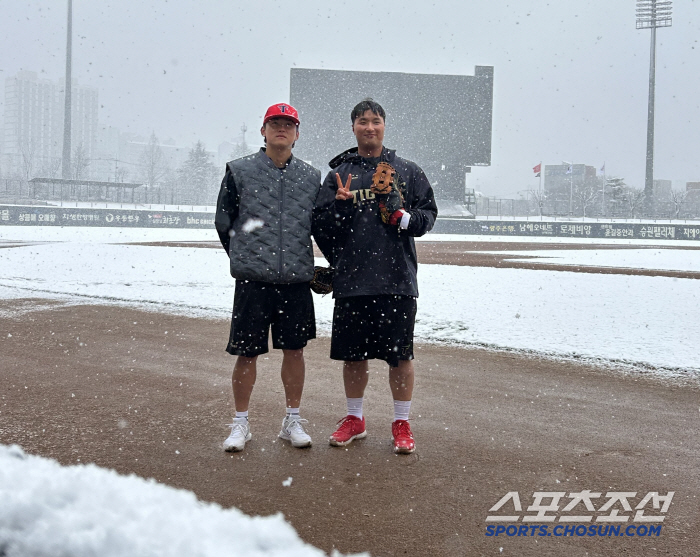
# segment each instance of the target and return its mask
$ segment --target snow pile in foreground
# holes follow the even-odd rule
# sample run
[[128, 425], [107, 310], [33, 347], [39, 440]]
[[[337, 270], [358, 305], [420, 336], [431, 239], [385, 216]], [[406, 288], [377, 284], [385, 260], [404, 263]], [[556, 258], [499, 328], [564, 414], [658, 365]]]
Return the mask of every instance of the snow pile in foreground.
[[0, 446], [0, 556], [11, 557], [31, 555], [35, 557], [111, 557], [115, 556], [144, 557], [167, 555], [171, 557], [243, 556], [250, 557], [320, 557], [326, 553], [303, 542], [281, 514], [268, 517], [251, 517], [234, 508], [224, 510], [219, 505], [199, 502], [193, 493], [176, 489], [131, 475], [127, 477], [93, 465], [63, 467], [53, 460], [27, 455], [17, 446]]

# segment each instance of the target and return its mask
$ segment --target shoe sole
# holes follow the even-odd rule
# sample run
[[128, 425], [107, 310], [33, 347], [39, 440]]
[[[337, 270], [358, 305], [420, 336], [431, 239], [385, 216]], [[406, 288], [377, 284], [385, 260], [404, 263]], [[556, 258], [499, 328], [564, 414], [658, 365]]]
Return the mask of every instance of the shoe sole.
[[245, 443], [246, 443], [252, 439], [252, 435], [250, 432], [246, 437], [244, 444], [240, 447], [234, 446], [228, 447], [224, 447], [224, 451], [227, 452], [238, 452], [242, 451], [245, 447]]
[[341, 442], [336, 440], [331, 437], [329, 440], [329, 444], [332, 446], [342, 447], [346, 446], [356, 439], [363, 439], [368, 435], [366, 430], [361, 433], [355, 435], [350, 438], [345, 442]]
[[394, 447], [394, 453], [399, 454], [411, 454], [415, 452], [415, 446], [411, 449], [410, 449], [403, 447]]
[[291, 436], [287, 435], [282, 430], [279, 435], [279, 438], [284, 439], [282, 440], [290, 441], [293, 447], [298, 448], [304, 448], [311, 447], [312, 445], [312, 441], [310, 440], [307, 442], [300, 443], [296, 443], [291, 440]]

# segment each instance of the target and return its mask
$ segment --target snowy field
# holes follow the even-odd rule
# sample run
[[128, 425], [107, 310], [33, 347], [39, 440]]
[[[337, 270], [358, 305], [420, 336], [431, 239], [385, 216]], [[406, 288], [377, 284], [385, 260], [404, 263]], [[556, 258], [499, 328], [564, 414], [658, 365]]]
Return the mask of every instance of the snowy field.
[[[697, 340], [700, 336], [699, 281], [689, 279], [435, 265], [422, 265], [419, 270], [420, 299], [416, 335], [420, 340], [516, 351], [537, 356], [590, 360], [604, 365], [631, 366], [662, 375], [700, 374]], [[18, 447], [0, 447], [0, 555], [70, 556], [79, 557], [136, 555], [207, 556], [230, 555], [303, 557], [324, 553], [303, 543], [282, 516], [251, 518], [236, 510], [199, 502], [193, 494], [132, 476], [126, 477], [91, 465], [63, 467], [50, 460], [25, 455]], [[187, 242], [218, 241], [214, 230], [171, 230], [57, 227], [0, 227], [0, 298], [48, 298], [68, 304], [116, 304], [154, 311], [228, 319], [234, 289], [224, 250], [192, 247], [160, 247], [132, 245], [141, 242]], [[509, 251], [562, 264], [700, 271], [700, 250], [682, 250], [683, 242], [663, 242], [667, 249]], [[332, 313], [332, 297], [315, 297], [319, 330], [329, 332]], [[489, 237], [430, 235], [424, 241], [508, 241]], [[573, 240], [511, 238], [515, 242], [565, 243]], [[231, 532], [236, 532], [236, 547], [231, 546]]]
[[[690, 279], [436, 265], [419, 266], [419, 296], [416, 335], [418, 340], [477, 346], [562, 358], [588, 359], [604, 364], [629, 364], [663, 374], [700, 373], [697, 340], [700, 336], [700, 282]], [[161, 247], [130, 245], [137, 242], [175, 241], [184, 242], [218, 241], [214, 230], [175, 230], [57, 227], [0, 227], [0, 244], [32, 242], [22, 247], [0, 250], [0, 296], [4, 298], [52, 298], [68, 303], [99, 303], [125, 305], [157, 311], [226, 319], [230, 315], [234, 282], [228, 272], [228, 260], [223, 250], [188, 247]], [[674, 249], [695, 243], [663, 241], [664, 249], [512, 251], [507, 253], [541, 257], [541, 261], [567, 265], [584, 264], [598, 266], [691, 271], [700, 271], [700, 250]], [[333, 301], [330, 296], [315, 296], [317, 320], [321, 333], [330, 331]], [[482, 241], [487, 237], [444, 235], [430, 235], [423, 240]], [[537, 240], [548, 243], [563, 243], [572, 240], [547, 238]], [[636, 242], [639, 246], [660, 244], [644, 240]], [[630, 240], [617, 240], [619, 244], [630, 245]]]

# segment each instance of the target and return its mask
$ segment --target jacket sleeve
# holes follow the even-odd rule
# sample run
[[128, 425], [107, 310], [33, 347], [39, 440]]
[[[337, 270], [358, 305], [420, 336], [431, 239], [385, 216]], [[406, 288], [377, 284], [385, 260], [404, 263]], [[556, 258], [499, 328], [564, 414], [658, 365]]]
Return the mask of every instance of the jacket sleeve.
[[422, 236], [431, 230], [434, 225], [438, 212], [432, 188], [422, 169], [417, 168], [414, 177], [414, 182], [413, 193], [410, 203], [410, 208], [406, 209], [410, 215], [410, 219], [406, 232], [411, 236], [417, 237]]
[[339, 242], [343, 242], [347, 232], [352, 212], [352, 200], [344, 201], [339, 201], [335, 199], [337, 189], [336, 172], [332, 171], [327, 174], [319, 191], [313, 212], [312, 233], [317, 245], [332, 267], [334, 263], [334, 253]]
[[222, 181], [217, 203], [215, 218], [215, 226], [223, 247], [229, 254], [230, 237], [230, 233], [233, 228], [233, 224], [237, 217], [239, 208], [240, 198], [234, 179], [233, 174], [227, 165], [225, 175]]

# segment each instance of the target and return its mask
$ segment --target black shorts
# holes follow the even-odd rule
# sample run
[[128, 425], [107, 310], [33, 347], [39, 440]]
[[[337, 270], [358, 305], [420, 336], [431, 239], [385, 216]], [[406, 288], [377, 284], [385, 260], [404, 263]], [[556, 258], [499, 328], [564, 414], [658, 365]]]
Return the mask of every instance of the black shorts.
[[298, 350], [306, 346], [308, 340], [316, 337], [314, 306], [312, 296], [308, 282], [292, 284], [274, 284], [254, 281], [236, 280], [230, 336], [226, 351], [233, 355], [239, 355], [251, 358], [269, 351], [268, 344], [269, 329], [272, 329], [273, 348], [280, 349]]
[[333, 320], [330, 359], [349, 361], [362, 361], [370, 359], [378, 359], [386, 361], [392, 367], [398, 366], [399, 360], [413, 360], [413, 336], [416, 312], [416, 298], [407, 296], [382, 295], [384, 296], [358, 296], [336, 299]]

